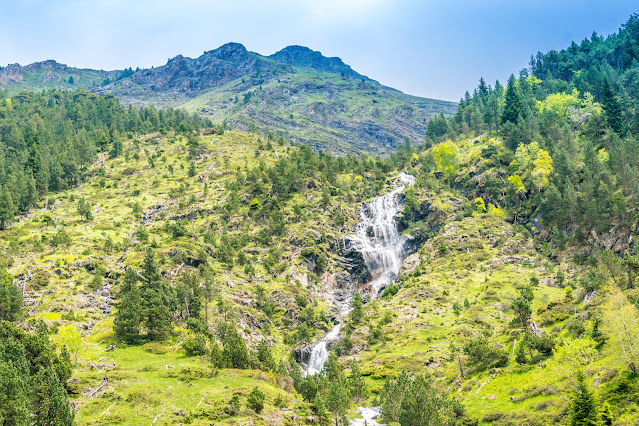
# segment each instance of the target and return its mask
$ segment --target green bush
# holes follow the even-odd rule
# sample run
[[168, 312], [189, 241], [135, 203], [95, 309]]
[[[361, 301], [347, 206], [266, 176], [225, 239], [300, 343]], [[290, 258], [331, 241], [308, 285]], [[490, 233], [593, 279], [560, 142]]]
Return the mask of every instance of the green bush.
[[208, 352], [206, 344], [206, 339], [204, 335], [200, 334], [196, 334], [195, 336], [191, 336], [181, 345], [185, 351], [187, 356], [197, 356], [206, 355]]
[[464, 352], [468, 355], [470, 362], [480, 370], [484, 370], [493, 367], [504, 367], [508, 362], [508, 352], [503, 347], [499, 347], [495, 344], [487, 340], [484, 336], [480, 336], [469, 341], [464, 347]]

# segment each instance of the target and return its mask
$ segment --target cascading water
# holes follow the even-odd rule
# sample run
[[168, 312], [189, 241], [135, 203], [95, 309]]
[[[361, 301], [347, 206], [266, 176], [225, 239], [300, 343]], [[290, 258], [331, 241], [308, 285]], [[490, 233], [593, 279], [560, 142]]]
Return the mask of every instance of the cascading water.
[[373, 298], [381, 290], [396, 279], [405, 256], [404, 247], [406, 236], [400, 236], [395, 218], [404, 205], [399, 195], [406, 187], [414, 183], [414, 176], [401, 172], [393, 190], [384, 196], [377, 197], [363, 206], [360, 210], [360, 220], [357, 226], [355, 235], [350, 238], [354, 249], [361, 253], [365, 264], [372, 278], [368, 283], [373, 291]]
[[327, 344], [338, 338], [341, 323], [337, 323], [329, 333], [317, 343], [315, 345], [312, 350], [307, 369], [306, 374], [311, 375], [316, 374], [322, 371], [324, 365], [328, 358], [328, 351]]
[[[400, 173], [391, 192], [385, 195], [377, 197], [363, 205], [360, 209], [360, 220], [356, 226], [354, 235], [349, 237], [353, 249], [360, 252], [372, 279], [367, 283], [372, 289], [374, 297], [385, 287], [396, 279], [405, 256], [404, 247], [406, 236], [400, 236], [395, 219], [403, 206], [400, 194], [406, 187], [414, 183], [414, 177], [405, 173]], [[328, 344], [338, 338], [342, 321], [338, 321], [332, 330], [323, 338], [312, 347], [306, 374], [315, 374], [321, 371], [328, 358]], [[348, 300], [342, 304], [340, 311], [341, 316], [347, 315], [350, 310]]]

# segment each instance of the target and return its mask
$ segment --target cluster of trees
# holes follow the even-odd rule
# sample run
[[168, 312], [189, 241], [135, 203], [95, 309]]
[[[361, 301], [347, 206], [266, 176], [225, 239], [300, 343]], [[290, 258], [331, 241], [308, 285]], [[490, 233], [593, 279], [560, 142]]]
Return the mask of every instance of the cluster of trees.
[[331, 352], [322, 372], [312, 375], [303, 376], [298, 366], [292, 369], [291, 376], [294, 380], [294, 387], [305, 400], [313, 404], [314, 410], [319, 419], [320, 424], [329, 425], [332, 417], [336, 426], [340, 424], [347, 425], [348, 421], [346, 415], [354, 401], [361, 401], [368, 393], [359, 364], [355, 361], [350, 364], [350, 375], [346, 375], [344, 365], [339, 362], [335, 354]]
[[[272, 249], [275, 240], [289, 237], [288, 230], [295, 223], [307, 221], [319, 212], [326, 213], [338, 228], [344, 226], [350, 215], [354, 215], [355, 209], [344, 209], [345, 204], [354, 205], [381, 192], [389, 174], [397, 168], [412, 164], [413, 149], [402, 147], [388, 158], [347, 155], [337, 157], [323, 151], [316, 152], [307, 145], [299, 145], [287, 150], [288, 155], [280, 158], [270, 167], [261, 161], [255, 168], [238, 168], [235, 180], [227, 184], [228, 197], [218, 207], [222, 222], [210, 223], [210, 229], [205, 230], [204, 240], [215, 247], [215, 255], [225, 263], [244, 266], [247, 273], [252, 273], [251, 260], [240, 250], [251, 243], [271, 249], [262, 263], [266, 270], [276, 275], [282, 271], [277, 268], [280, 258], [278, 251]], [[313, 243], [303, 252], [313, 258], [314, 274], [321, 275], [327, 265], [326, 261], [328, 244], [317, 244]], [[308, 199], [320, 198], [317, 206], [313, 203], [303, 204], [295, 200], [299, 194]], [[265, 151], [273, 147], [269, 139], [262, 147]]]
[[[639, 145], [636, 141], [639, 130], [639, 58], [639, 18], [634, 14], [618, 33], [605, 38], [596, 35], [559, 52], [554, 51], [531, 58], [531, 68], [522, 70], [518, 77], [511, 75], [505, 88], [497, 81], [492, 88], [482, 79], [472, 94], [468, 93], [461, 99], [457, 113], [446, 123], [440, 118], [431, 119], [427, 136], [428, 144], [440, 143], [434, 151], [439, 168], [448, 180], [454, 180], [478, 196], [496, 205], [507, 207], [514, 221], [526, 221], [539, 213], [545, 226], [550, 232], [553, 245], [562, 245], [569, 237], [584, 241], [590, 231], [605, 232], [620, 224], [631, 228], [634, 209], [627, 207], [639, 198]], [[504, 145], [492, 140], [471, 162], [483, 174], [479, 186], [472, 176], [457, 176], [459, 158], [452, 143], [444, 143], [445, 139], [455, 139], [462, 135], [477, 135], [492, 131], [503, 137]]]
[[396, 379], [386, 379], [380, 398], [383, 420], [398, 422], [401, 426], [424, 425], [470, 425], [477, 423], [467, 417], [463, 406], [453, 398], [448, 398], [442, 395], [430, 385], [427, 377], [423, 375], [410, 376], [404, 369]]
[[29, 333], [6, 321], [1, 321], [0, 326], [0, 423], [8, 425], [55, 425], [69, 426], [74, 424], [74, 413], [70, 406], [66, 386], [72, 372], [69, 354], [65, 346], [59, 353], [49, 339], [49, 331], [45, 323], [39, 323], [34, 333]]
[[173, 130], [187, 133], [212, 126], [211, 121], [173, 109], [158, 110], [153, 107], [138, 108], [121, 106], [114, 96], [101, 97], [82, 90], [71, 92], [56, 90], [51, 90], [38, 93], [24, 91], [12, 96], [0, 90], [0, 229], [6, 227], [16, 215], [25, 212], [50, 191], [60, 191], [74, 186], [84, 179], [88, 166], [94, 162], [99, 152], [111, 152], [112, 156], [120, 155], [122, 148], [122, 138], [126, 135]]
[[114, 319], [114, 330], [119, 338], [128, 342], [138, 342], [142, 337], [145, 330], [145, 337], [150, 340], [164, 340], [172, 330], [173, 321], [182, 320], [195, 330], [201, 330], [205, 328], [204, 322], [201, 316], [204, 300], [208, 300], [205, 294], [206, 286], [201, 286], [198, 278], [192, 274], [184, 274], [178, 286], [172, 286], [160, 273], [153, 250], [149, 248], [146, 252], [141, 273], [136, 273], [132, 268], [126, 271], [119, 293], [119, 308]]

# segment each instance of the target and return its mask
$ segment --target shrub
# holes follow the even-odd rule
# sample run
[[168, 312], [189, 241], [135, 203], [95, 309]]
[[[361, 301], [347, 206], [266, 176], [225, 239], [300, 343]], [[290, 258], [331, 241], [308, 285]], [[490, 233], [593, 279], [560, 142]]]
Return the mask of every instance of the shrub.
[[195, 336], [191, 336], [181, 345], [185, 351], [187, 356], [198, 356], [207, 354], [206, 339], [203, 334], [196, 334]]
[[254, 387], [250, 394], [247, 397], [247, 403], [248, 407], [255, 411], [258, 415], [264, 408], [265, 394], [261, 391], [260, 391], [258, 387]]
[[508, 361], [508, 352], [503, 348], [497, 346], [493, 343], [489, 342], [484, 336], [481, 336], [473, 339], [464, 346], [464, 351], [468, 356], [471, 363], [475, 365], [481, 370], [487, 369], [493, 367], [502, 367], [506, 365]]

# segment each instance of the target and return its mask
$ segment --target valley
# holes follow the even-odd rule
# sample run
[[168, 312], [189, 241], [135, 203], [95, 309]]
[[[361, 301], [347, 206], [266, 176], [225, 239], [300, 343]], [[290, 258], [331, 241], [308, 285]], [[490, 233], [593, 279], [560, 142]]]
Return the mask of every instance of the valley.
[[457, 103], [409, 96], [354, 71], [342, 61], [301, 46], [290, 46], [268, 57], [251, 52], [239, 43], [230, 43], [194, 59], [177, 56], [161, 67], [110, 72], [74, 69], [53, 61], [0, 69], [0, 345], [0, 424], [265, 425], [635, 425], [639, 416], [639, 254], [637, 250], [639, 191], [639, 79], [639, 16], [633, 15], [614, 35], [590, 37], [563, 50], [538, 54], [504, 85], [483, 80]]

